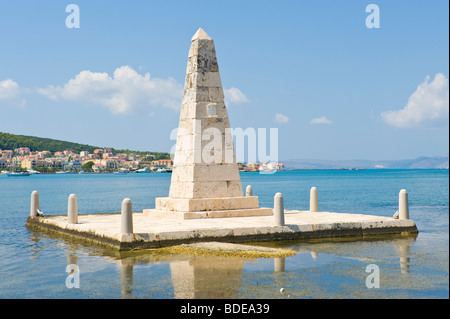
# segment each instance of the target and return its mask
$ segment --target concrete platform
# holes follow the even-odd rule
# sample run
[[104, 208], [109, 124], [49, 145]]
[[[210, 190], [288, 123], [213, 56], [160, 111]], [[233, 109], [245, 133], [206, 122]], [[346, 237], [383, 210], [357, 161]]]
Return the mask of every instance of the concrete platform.
[[157, 248], [197, 242], [222, 242], [235, 243], [297, 239], [330, 238], [348, 236], [389, 235], [419, 232], [413, 220], [401, 220], [390, 217], [384, 217], [369, 215], [321, 212], [285, 210], [285, 226], [274, 226], [274, 216], [235, 217], [181, 220], [170, 218], [152, 218], [141, 212], [133, 212], [133, 234], [120, 234], [121, 213], [99, 214], [79, 215], [77, 224], [67, 224], [67, 215], [59, 215], [39, 217], [29, 217], [26, 222], [27, 228], [45, 230], [58, 234], [74, 236], [90, 242], [120, 250], [142, 249]]
[[269, 216], [273, 214], [273, 209], [269, 208], [249, 208], [245, 209], [238, 209], [203, 211], [194, 212], [167, 211], [163, 211], [155, 209], [144, 209], [143, 212], [144, 215], [154, 218], [163, 218], [178, 219], [182, 220], [189, 219], [214, 218], [246, 217], [261, 216]]

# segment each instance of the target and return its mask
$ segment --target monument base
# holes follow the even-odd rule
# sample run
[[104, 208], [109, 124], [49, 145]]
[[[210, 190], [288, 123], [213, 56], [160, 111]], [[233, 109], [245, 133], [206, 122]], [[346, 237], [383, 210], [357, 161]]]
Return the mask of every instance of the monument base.
[[155, 199], [155, 209], [144, 209], [143, 213], [147, 216], [164, 218], [187, 219], [214, 218], [239, 217], [266, 216], [273, 214], [273, 208], [260, 208], [257, 196], [243, 196], [239, 197], [207, 198], [177, 198], [163, 197]]
[[249, 209], [233, 209], [227, 210], [205, 211], [195, 211], [190, 212], [186, 211], [166, 211], [154, 209], [144, 209], [142, 213], [146, 216], [159, 218], [180, 219], [184, 220], [189, 219], [217, 218], [238, 217], [266, 216], [273, 215], [273, 208], [251, 208]]
[[170, 211], [194, 212], [203, 211], [210, 211], [229, 210], [258, 208], [259, 206], [258, 196], [242, 196], [238, 197], [195, 198], [183, 198], [161, 197], [155, 199], [155, 210]]

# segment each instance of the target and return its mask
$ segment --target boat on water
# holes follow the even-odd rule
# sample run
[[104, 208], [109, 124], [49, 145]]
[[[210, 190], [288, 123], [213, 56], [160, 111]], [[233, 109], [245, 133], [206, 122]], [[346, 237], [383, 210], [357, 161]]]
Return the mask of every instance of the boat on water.
[[129, 173], [129, 170], [124, 168], [123, 168], [119, 169], [120, 170], [113, 172], [116, 174], [124, 174]]
[[28, 169], [27, 171], [31, 174], [29, 175], [40, 174], [40, 172], [32, 169]]
[[27, 171], [23, 172], [24, 171], [20, 172], [13, 172], [7, 173], [7, 176], [15, 177], [24, 176], [30, 176], [31, 174]]
[[149, 168], [148, 167], [144, 167], [144, 168], [139, 169], [134, 172], [138, 173], [149, 173], [151, 172]]
[[0, 175], [6, 175], [10, 173], [10, 171], [4, 170], [0, 172]]
[[172, 173], [172, 169], [160, 168], [155, 172], [160, 173]]
[[56, 174], [77, 174], [77, 172], [71, 171], [57, 171]]
[[265, 164], [261, 164], [259, 168], [259, 172], [262, 174], [270, 174], [274, 173], [279, 170], [278, 165], [274, 163], [263, 163]]

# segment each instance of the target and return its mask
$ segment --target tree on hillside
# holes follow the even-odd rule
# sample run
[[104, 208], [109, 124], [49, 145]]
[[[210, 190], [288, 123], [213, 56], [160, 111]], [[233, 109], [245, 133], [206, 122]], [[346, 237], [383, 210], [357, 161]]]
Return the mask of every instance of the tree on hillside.
[[92, 162], [94, 161], [90, 161], [88, 162], [83, 165], [82, 164], [82, 169], [85, 171], [90, 171], [92, 170], [92, 166], [96, 163]]

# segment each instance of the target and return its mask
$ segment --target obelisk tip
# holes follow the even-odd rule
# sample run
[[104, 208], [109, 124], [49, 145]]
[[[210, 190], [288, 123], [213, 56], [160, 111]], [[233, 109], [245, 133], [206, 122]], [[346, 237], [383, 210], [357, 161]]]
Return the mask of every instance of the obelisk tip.
[[199, 28], [192, 38], [191, 41], [198, 40], [212, 40], [205, 31], [201, 28]]

